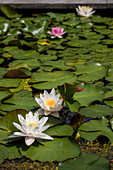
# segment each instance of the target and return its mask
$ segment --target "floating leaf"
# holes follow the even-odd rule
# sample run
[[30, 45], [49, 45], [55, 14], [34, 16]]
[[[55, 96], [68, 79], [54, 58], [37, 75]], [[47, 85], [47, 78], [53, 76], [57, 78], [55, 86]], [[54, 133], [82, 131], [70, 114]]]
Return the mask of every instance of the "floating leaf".
[[[65, 83], [70, 83], [70, 84], [75, 82], [76, 80], [76, 75], [74, 73], [66, 71], [56, 71], [54, 72], [48, 73], [44, 73], [37, 75], [32, 78], [31, 77], [30, 83], [34, 83], [33, 84], [35, 83], [35, 85], [32, 86], [39, 89], [47, 89], [56, 88], [56, 87]], [[37, 82], [39, 84], [36, 84]]]
[[113, 133], [109, 127], [108, 120], [106, 118], [102, 117], [101, 119], [97, 120], [91, 120], [86, 123], [84, 123], [80, 126], [78, 130], [80, 130], [77, 132], [79, 132], [81, 137], [87, 139], [85, 140], [89, 140], [91, 142], [97, 138], [99, 136], [106, 136], [113, 144]]
[[[8, 159], [13, 159], [21, 157], [20, 152], [19, 154], [17, 146], [9, 145], [8, 146], [0, 145], [0, 150], [3, 154], [5, 159], [7, 158]], [[1, 155], [0, 154], [0, 156], [1, 156]]]
[[21, 80], [19, 79], [14, 79], [4, 78], [0, 80], [0, 87], [5, 87], [9, 88], [14, 87], [18, 87], [20, 83]]
[[103, 66], [99, 63], [89, 63], [86, 65], [78, 65], [77, 68], [76, 73], [79, 77], [78, 76], [78, 80], [83, 81], [92, 81], [100, 79], [104, 77], [105, 76], [106, 76], [107, 69], [105, 69], [107, 68]]
[[70, 170], [68, 169], [74, 170], [76, 166], [76, 169], [81, 170], [87, 170], [85, 169], [90, 170], [98, 169], [101, 170], [108, 170], [110, 169], [110, 165], [109, 160], [105, 159], [107, 158], [101, 157], [99, 155], [91, 154], [83, 152], [82, 152], [79, 157], [75, 160], [67, 160], [67, 161], [60, 164], [59, 169], [60, 170]]
[[79, 107], [79, 103], [76, 101], [72, 99], [74, 98], [72, 98], [74, 93], [77, 92], [78, 92], [78, 91], [75, 85], [65, 84], [63, 86], [59, 86], [58, 89], [58, 90], [60, 93], [62, 97], [66, 103], [69, 108], [71, 112], [78, 112]]
[[81, 105], [82, 106], [87, 106], [92, 103], [92, 102], [97, 100], [101, 101], [104, 97], [104, 91], [100, 88], [97, 86], [91, 84], [87, 84], [83, 86], [84, 90], [80, 92], [76, 92], [73, 96], [73, 99], [78, 101]]
[[11, 95], [12, 93], [9, 91], [0, 91], [0, 100], [1, 100]]
[[1, 11], [9, 18], [16, 18], [22, 16], [18, 14], [16, 10], [15, 10], [9, 6], [8, 5], [5, 5], [1, 6]]
[[108, 116], [108, 115], [112, 116], [113, 114], [113, 108], [108, 107], [110, 106], [104, 105], [99, 105], [95, 104], [97, 105], [92, 105], [86, 108], [81, 108], [79, 112], [80, 113], [86, 117], [97, 117]]
[[26, 90], [22, 90], [19, 92], [14, 94], [12, 98], [5, 100], [5, 103], [8, 103], [9, 105], [9, 103], [13, 105], [12, 107], [15, 105], [18, 109], [18, 107], [22, 109], [31, 110], [37, 107], [38, 107], [38, 105], [35, 100], [32, 96], [32, 93]]
[[60, 137], [67, 136], [72, 136], [73, 132], [74, 132], [72, 127], [69, 125], [58, 125], [54, 127], [52, 127], [50, 128], [45, 131], [45, 133], [51, 136], [62, 136]]
[[33, 160], [33, 161], [37, 160], [45, 162], [43, 161], [62, 161], [69, 158], [72, 158], [79, 155], [80, 151], [80, 149], [78, 145], [75, 141], [71, 140], [66, 137], [64, 138], [54, 138], [54, 140], [49, 142], [45, 142], [41, 143], [44, 145], [40, 145], [40, 144], [35, 142], [35, 144], [28, 148], [28, 147], [23, 146], [23, 148], [21, 145], [20, 151], [22, 155]]

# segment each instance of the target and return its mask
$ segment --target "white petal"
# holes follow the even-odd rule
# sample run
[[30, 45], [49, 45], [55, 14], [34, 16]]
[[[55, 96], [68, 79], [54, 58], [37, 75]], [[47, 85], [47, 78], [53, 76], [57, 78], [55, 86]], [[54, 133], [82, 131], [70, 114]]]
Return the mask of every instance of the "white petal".
[[27, 146], [30, 146], [35, 140], [35, 138], [33, 137], [27, 137], [29, 136], [25, 137], [25, 142]]
[[63, 99], [59, 99], [57, 102], [57, 104], [62, 105]]
[[22, 128], [23, 127], [18, 124], [14, 122], [13, 123], [13, 124], [16, 128], [25, 133], [25, 130]]
[[48, 135], [43, 133], [39, 133], [39, 134], [34, 135], [34, 137], [45, 139], [53, 140], [53, 138], [52, 137]]
[[59, 111], [64, 107], [60, 104], [58, 104], [57, 106], [56, 104], [54, 111]]
[[25, 121], [25, 120], [22, 115], [18, 114], [18, 118], [20, 123], [21, 123], [21, 126]]
[[27, 114], [26, 115], [26, 121], [28, 124], [31, 120], [32, 122], [33, 115], [31, 111]]
[[[40, 132], [42, 132], [46, 130], [51, 126], [47, 125], [42, 127]], [[40, 130], [40, 129], [39, 128], [39, 130]]]
[[57, 36], [51, 36], [52, 40], [53, 39]]
[[8, 136], [11, 138], [17, 138], [21, 136], [13, 135]]
[[39, 117], [39, 114], [38, 109], [34, 114], [35, 117]]
[[41, 128], [47, 121], [48, 119], [48, 117], [42, 117], [44, 118], [40, 119], [38, 126]]
[[41, 99], [37, 97], [35, 97], [36, 102], [40, 105], [41, 102], [42, 104], [42, 99]]
[[51, 115], [55, 117], [59, 118], [59, 113], [57, 112], [52, 112]]
[[22, 137], [27, 135], [21, 132], [14, 132], [14, 135], [21, 137], [22, 135]]
[[44, 115], [44, 110], [41, 108], [40, 108], [36, 111], [38, 111], [39, 115]]
[[44, 113], [47, 117], [47, 115], [51, 114], [51, 111], [48, 111], [44, 110]]
[[55, 89], [53, 88], [50, 93], [50, 96], [55, 97]]
[[45, 89], [44, 92], [44, 96], [49, 96], [49, 94]]

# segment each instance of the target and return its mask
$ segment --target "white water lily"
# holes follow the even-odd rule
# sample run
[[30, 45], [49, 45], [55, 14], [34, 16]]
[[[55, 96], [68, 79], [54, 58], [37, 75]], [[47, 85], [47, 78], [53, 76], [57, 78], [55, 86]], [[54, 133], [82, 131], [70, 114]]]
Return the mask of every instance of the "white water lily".
[[93, 11], [93, 8], [88, 6], [78, 6], [78, 8], [76, 8], [76, 10], [79, 16], [89, 17], [93, 15], [92, 14], [96, 11]]
[[45, 122], [46, 123], [48, 119], [48, 117], [43, 117], [43, 118], [39, 120], [39, 114], [38, 112], [34, 113], [34, 116], [31, 111], [27, 114], [26, 115], [26, 119], [24, 119], [22, 115], [18, 114], [18, 118], [21, 125], [18, 124], [14, 122], [13, 123], [14, 126], [22, 132], [14, 132], [14, 134], [9, 137], [13, 138], [20, 137], [25, 137], [25, 142], [27, 146], [28, 144], [28, 146], [32, 144], [35, 140], [35, 138], [39, 138], [53, 140], [53, 138], [48, 135], [44, 133], [41, 133], [50, 127], [49, 126], [49, 125], [44, 126]]
[[46, 115], [46, 116], [50, 114], [53, 116], [58, 117], [59, 117], [59, 115], [58, 111], [59, 111], [61, 110], [63, 106], [62, 105], [63, 100], [58, 98], [60, 97], [60, 94], [55, 95], [55, 89], [53, 88], [50, 93], [50, 95], [45, 89], [43, 94], [40, 94], [40, 98], [36, 97], [35, 99], [36, 101], [41, 107], [38, 111], [40, 115]]

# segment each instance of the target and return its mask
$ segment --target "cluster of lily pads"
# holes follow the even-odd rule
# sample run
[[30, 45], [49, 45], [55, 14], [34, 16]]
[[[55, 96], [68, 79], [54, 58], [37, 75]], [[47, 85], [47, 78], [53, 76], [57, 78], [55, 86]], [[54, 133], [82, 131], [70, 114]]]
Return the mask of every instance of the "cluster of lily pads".
[[[24, 156], [33, 160], [46, 161], [62, 161], [79, 156], [76, 160], [72, 160], [61, 164], [60, 168], [65, 170], [67, 165], [76, 166], [79, 164], [79, 169], [83, 169], [81, 162], [84, 158], [84, 165], [87, 167], [96, 167], [97, 165], [103, 168], [109, 169], [109, 161], [106, 159], [97, 155], [88, 155], [85, 153], [81, 153], [80, 146], [76, 141], [77, 137], [76, 132], [80, 137], [92, 142], [100, 136], [106, 136], [113, 144], [113, 46], [113, 18], [102, 17], [98, 15], [92, 15], [94, 12], [92, 8], [88, 7], [77, 7], [78, 16], [76, 13], [68, 13], [64, 14], [51, 12], [39, 14], [34, 14], [30, 17], [23, 16], [19, 14], [13, 9], [8, 6], [2, 6], [1, 10], [6, 16], [0, 16], [0, 102], [0, 164], [6, 158], [12, 159]], [[71, 123], [72, 119], [68, 115], [74, 113], [73, 122], [73, 126]], [[90, 121], [84, 122], [84, 117], [88, 117]], [[68, 118], [71, 119], [69, 123], [66, 122]], [[89, 158], [91, 158], [91, 162], [89, 164]], [[106, 119], [108, 115], [110, 119]], [[57, 95], [54, 94], [56, 90]], [[16, 132], [18, 128], [20, 131]], [[60, 95], [62, 99], [59, 99]]]

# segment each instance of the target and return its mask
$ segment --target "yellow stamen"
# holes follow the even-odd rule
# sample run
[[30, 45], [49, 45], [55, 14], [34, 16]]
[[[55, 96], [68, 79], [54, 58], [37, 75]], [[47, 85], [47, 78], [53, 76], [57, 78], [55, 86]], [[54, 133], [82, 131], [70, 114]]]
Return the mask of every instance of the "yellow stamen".
[[82, 6], [82, 9], [86, 9], [90, 7], [84, 6]]
[[31, 122], [27, 124], [27, 126], [32, 125], [35, 127], [38, 125], [36, 124]]
[[45, 105], [48, 107], [54, 107], [55, 105], [55, 104], [54, 100], [46, 100]]

